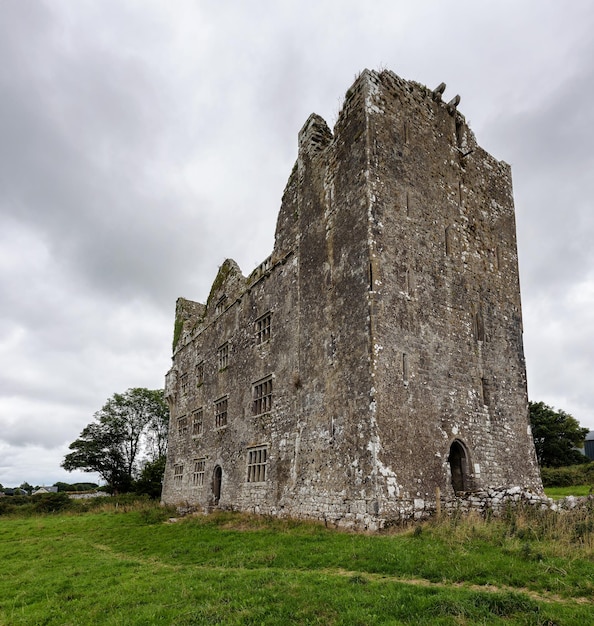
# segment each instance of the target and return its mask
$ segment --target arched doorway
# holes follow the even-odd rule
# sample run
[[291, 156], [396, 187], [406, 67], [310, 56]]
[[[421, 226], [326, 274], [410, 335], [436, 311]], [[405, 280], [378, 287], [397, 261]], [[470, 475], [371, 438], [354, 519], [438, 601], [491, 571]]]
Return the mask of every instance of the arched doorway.
[[461, 442], [456, 440], [451, 445], [448, 460], [450, 465], [451, 475], [451, 481], [454, 492], [461, 492], [469, 490], [468, 469], [468, 458], [465, 448]]
[[214, 468], [213, 479], [213, 500], [214, 506], [218, 506], [220, 499], [221, 494], [222, 474], [222, 468], [218, 465]]

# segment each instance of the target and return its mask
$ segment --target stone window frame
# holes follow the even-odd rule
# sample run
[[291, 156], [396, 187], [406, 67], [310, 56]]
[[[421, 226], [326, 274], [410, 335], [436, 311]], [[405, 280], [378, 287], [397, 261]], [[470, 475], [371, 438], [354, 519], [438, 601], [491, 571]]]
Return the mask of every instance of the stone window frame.
[[215, 425], [215, 429], [220, 429], [226, 427], [228, 423], [228, 400], [229, 396], [225, 395], [214, 401]]
[[271, 326], [272, 312], [268, 310], [267, 312], [255, 320], [254, 324], [255, 328], [256, 345], [262, 345], [270, 341], [271, 335]]
[[227, 341], [218, 348], [217, 353], [217, 360], [219, 372], [225, 371], [228, 367], [229, 363], [229, 342]]
[[175, 464], [173, 470], [173, 482], [174, 486], [181, 487], [183, 480], [183, 472], [184, 468], [183, 464]]
[[195, 367], [196, 381], [196, 387], [199, 387], [203, 385], [204, 381], [204, 371], [205, 365], [204, 360], [202, 360], [197, 363]]
[[205, 471], [206, 463], [206, 458], [204, 457], [194, 459], [194, 467], [192, 477], [192, 486], [200, 488], [204, 486]]
[[192, 437], [202, 436], [204, 429], [204, 410], [202, 406], [193, 411], [192, 418]]
[[181, 393], [183, 396], [187, 395], [188, 391], [189, 379], [187, 371], [186, 373], [182, 374], [180, 378], [180, 383]]
[[267, 477], [269, 456], [268, 451], [269, 447], [267, 443], [262, 445], [254, 446], [247, 449], [247, 462], [246, 483], [265, 483]]
[[218, 300], [215, 306], [215, 315], [218, 315], [222, 313], [225, 309], [226, 301], [227, 301], [227, 297], [224, 293]]
[[472, 324], [472, 329], [474, 337], [477, 342], [485, 342], [486, 337], [484, 320], [480, 306], [475, 309], [473, 313]]
[[453, 239], [452, 230], [452, 225], [447, 225], [444, 230], [444, 251], [446, 256], [452, 256], [452, 243], [453, 245], [452, 237]]
[[255, 416], [262, 415], [268, 413], [272, 410], [273, 390], [273, 375], [271, 374], [257, 381], [252, 384], [252, 415]]
[[184, 415], [177, 418], [177, 425], [178, 435], [181, 436], [186, 435], [188, 431], [188, 422], [187, 415]]

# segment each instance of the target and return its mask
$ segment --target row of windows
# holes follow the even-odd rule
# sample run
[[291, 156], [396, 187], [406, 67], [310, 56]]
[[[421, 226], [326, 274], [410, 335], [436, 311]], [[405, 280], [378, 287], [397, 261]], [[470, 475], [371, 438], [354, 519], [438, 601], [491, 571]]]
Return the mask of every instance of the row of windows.
[[[272, 409], [273, 385], [273, 379], [271, 375], [253, 384], [252, 389], [252, 415], [256, 416], [270, 412]], [[215, 428], [221, 428], [226, 426], [228, 422], [228, 396], [224, 396], [214, 402], [214, 422]], [[192, 436], [198, 436], [202, 434], [204, 430], [204, 408], [200, 407], [192, 413], [191, 432]], [[187, 416], [182, 416], [177, 419], [178, 431], [179, 436], [187, 435], [190, 429], [190, 424]]]
[[[266, 481], [268, 457], [268, 447], [265, 445], [248, 449], [247, 454], [247, 465], [246, 482], [251, 483], [261, 483]], [[205, 483], [205, 476], [206, 458], [202, 458], [193, 460], [193, 468], [191, 481], [192, 487], [203, 487]], [[173, 478], [174, 486], [181, 487], [183, 482], [184, 468], [184, 464], [175, 464], [173, 472]]]
[[[271, 337], [271, 323], [272, 315], [270, 311], [255, 321], [255, 333], [256, 345], [261, 345], [267, 343]], [[229, 365], [230, 347], [227, 341], [217, 349], [217, 354], [216, 361], [219, 372], [226, 370]], [[199, 387], [204, 383], [205, 363], [201, 361], [196, 366], [195, 370], [196, 386]], [[180, 387], [182, 395], [187, 395], [189, 388], [189, 376], [187, 372], [180, 377]]]

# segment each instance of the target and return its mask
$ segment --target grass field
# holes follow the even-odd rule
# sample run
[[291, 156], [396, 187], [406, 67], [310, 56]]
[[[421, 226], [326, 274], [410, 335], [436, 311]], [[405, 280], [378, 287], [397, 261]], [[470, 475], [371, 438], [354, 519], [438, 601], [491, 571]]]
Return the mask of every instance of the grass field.
[[148, 502], [124, 505], [104, 504], [99, 510], [83, 513], [59, 513], [26, 517], [0, 516], [0, 624], [60, 625], [239, 624], [361, 624], [484, 624], [585, 625], [594, 623], [594, 512], [573, 512], [562, 515], [534, 510], [509, 510], [502, 519], [452, 518], [376, 535], [346, 533], [311, 523], [269, 519], [229, 513], [184, 518], [172, 524], [164, 520], [172, 513]]
[[550, 487], [545, 488], [546, 495], [554, 499], [559, 499], [570, 495], [577, 496], [587, 496], [594, 492], [593, 486], [588, 485], [580, 485], [576, 486]]

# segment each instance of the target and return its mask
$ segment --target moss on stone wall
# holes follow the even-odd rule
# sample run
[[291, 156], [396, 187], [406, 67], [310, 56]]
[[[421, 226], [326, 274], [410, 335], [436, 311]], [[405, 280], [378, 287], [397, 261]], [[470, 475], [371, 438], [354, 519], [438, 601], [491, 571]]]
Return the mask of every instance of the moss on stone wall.
[[183, 330], [184, 322], [183, 317], [177, 316], [175, 320], [172, 347], [172, 352], [176, 352], [175, 351]]
[[226, 281], [228, 277], [233, 269], [234, 262], [227, 258], [221, 266], [214, 281], [209, 294], [207, 301], [207, 307], [210, 306], [212, 299], [215, 295], [217, 291], [221, 288]]

